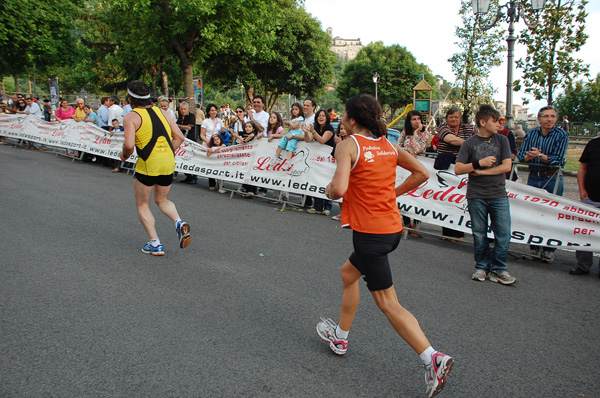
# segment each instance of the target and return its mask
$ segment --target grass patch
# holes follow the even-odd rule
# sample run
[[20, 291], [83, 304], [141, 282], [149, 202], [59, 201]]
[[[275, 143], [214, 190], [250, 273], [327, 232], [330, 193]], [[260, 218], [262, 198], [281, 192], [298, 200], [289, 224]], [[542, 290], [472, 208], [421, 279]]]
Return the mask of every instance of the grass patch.
[[578, 147], [570, 147], [567, 149], [565, 170], [574, 171], [578, 170], [580, 164], [579, 159], [584, 148]]

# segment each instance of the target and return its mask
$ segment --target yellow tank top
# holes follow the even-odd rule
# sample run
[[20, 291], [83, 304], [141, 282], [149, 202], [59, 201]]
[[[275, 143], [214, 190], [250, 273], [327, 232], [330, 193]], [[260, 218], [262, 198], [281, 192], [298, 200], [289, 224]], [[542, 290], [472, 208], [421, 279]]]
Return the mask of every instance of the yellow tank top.
[[159, 108], [154, 106], [150, 108], [136, 108], [132, 110], [141, 116], [142, 121], [139, 128], [136, 130], [135, 141], [136, 150], [138, 157], [136, 165], [136, 172], [149, 176], [169, 175], [174, 173], [175, 167], [175, 159], [172, 144], [172, 132], [169, 124]]

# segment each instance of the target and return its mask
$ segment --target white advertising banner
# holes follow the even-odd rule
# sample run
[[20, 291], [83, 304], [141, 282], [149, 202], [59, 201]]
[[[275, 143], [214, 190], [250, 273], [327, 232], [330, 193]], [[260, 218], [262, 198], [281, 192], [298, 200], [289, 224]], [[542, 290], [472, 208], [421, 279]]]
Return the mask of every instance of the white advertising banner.
[[[275, 166], [269, 165], [277, 147], [277, 139], [270, 143], [265, 138], [242, 145], [230, 146], [208, 156], [205, 147], [187, 139], [176, 152], [176, 170], [184, 173], [242, 183], [307, 195], [322, 197], [335, 169], [335, 161], [328, 146], [300, 141], [290, 165], [287, 161]], [[521, 183], [507, 181], [507, 190], [510, 200], [512, 227], [511, 242], [564, 248], [578, 246], [584, 250], [600, 251], [600, 214], [597, 209], [563, 197], [552, 195], [544, 190], [531, 187]], [[433, 159], [419, 157], [420, 161], [426, 166], [431, 175], [430, 179], [417, 188], [398, 198], [400, 213], [425, 222], [470, 233], [470, 219], [467, 207], [466, 192], [468, 177], [454, 175], [452, 170], [440, 171], [433, 169]], [[70, 120], [62, 122], [46, 122], [32, 116], [0, 114], [0, 135], [117, 159], [123, 143], [123, 135], [114, 135], [92, 124]], [[409, 176], [405, 170], [398, 168], [397, 184]], [[135, 163], [135, 153], [129, 160]]]

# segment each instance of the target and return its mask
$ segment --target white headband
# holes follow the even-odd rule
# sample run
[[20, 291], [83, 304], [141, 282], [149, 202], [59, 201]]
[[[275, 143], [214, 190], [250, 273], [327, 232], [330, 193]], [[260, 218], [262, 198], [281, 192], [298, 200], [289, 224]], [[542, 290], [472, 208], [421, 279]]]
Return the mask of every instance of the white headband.
[[149, 94], [142, 96], [135, 94], [128, 89], [127, 90], [128, 94], [132, 97], [138, 99], [148, 99], [152, 96]]

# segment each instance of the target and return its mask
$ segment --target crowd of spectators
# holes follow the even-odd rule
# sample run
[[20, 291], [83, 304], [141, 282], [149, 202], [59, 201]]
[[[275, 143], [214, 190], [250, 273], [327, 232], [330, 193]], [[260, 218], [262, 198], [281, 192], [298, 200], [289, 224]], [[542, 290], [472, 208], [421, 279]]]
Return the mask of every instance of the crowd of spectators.
[[[342, 122], [334, 129], [331, 123], [340, 119], [333, 109], [319, 109], [313, 98], [307, 98], [301, 103], [293, 103], [289, 117], [284, 119], [279, 112], [266, 113], [264, 96], [255, 95], [251, 104], [246, 108], [241, 105], [232, 110], [229, 104], [219, 107], [210, 103], [204, 108], [197, 104], [195, 113], [191, 113], [188, 102], [180, 102], [176, 113], [168, 97], [162, 96], [155, 100], [155, 105], [165, 110], [173, 118], [186, 137], [206, 147], [208, 157], [229, 145], [243, 144], [266, 137], [269, 141], [280, 140], [272, 163], [290, 162], [298, 140], [330, 146], [334, 157], [336, 144], [347, 138]], [[568, 118], [563, 118], [561, 126], [557, 126], [558, 112], [552, 105], [541, 109], [538, 114], [539, 126], [525, 133], [519, 128], [512, 131], [504, 126], [506, 119], [502, 116], [498, 121], [498, 134], [507, 138], [512, 159], [531, 164], [527, 184], [560, 195], [564, 192], [563, 175], [557, 172], [565, 165], [566, 150], [568, 143]], [[132, 109], [125, 100], [122, 105], [118, 96], [102, 97], [97, 112], [82, 98], [76, 98], [73, 107], [66, 98], [61, 98], [55, 110], [47, 98], [40, 99], [16, 93], [7, 101], [0, 101], [0, 112], [16, 114], [27, 114], [48, 121], [74, 120], [78, 122], [95, 124], [111, 134], [122, 133], [122, 117]], [[463, 144], [469, 138], [478, 134], [478, 128], [472, 123], [461, 123], [461, 111], [453, 106], [447, 112], [437, 134], [432, 135], [427, 130], [421, 113], [415, 110], [408, 113], [398, 141], [398, 148], [407, 151], [415, 157], [437, 152], [435, 168], [439, 170], [447, 169], [454, 162]], [[303, 202], [309, 214], [330, 215], [332, 207], [332, 201], [306, 195]], [[530, 252], [523, 258], [550, 263], [554, 261], [554, 249], [531, 246]], [[244, 183], [238, 191], [246, 198], [265, 197], [268, 190]], [[572, 275], [588, 274], [591, 263], [586, 254], [578, 253], [578, 267], [571, 270]], [[87, 159], [83, 153], [82, 159], [100, 162], [113, 167], [113, 172], [120, 172], [121, 161], [93, 157]], [[592, 164], [587, 175], [595, 175], [597, 167], [596, 152], [587, 151], [584, 166]], [[418, 221], [405, 216], [403, 222], [413, 236], [419, 236]], [[461, 239], [464, 233], [443, 227], [443, 239], [454, 241]], [[289, 192], [274, 191], [272, 202], [289, 201]], [[209, 178], [209, 189], [224, 193], [223, 182]], [[186, 174], [181, 183], [197, 184], [197, 175]], [[45, 146], [28, 142], [27, 147], [31, 149], [45, 150]], [[591, 189], [581, 188], [583, 202], [590, 201], [587, 195]], [[580, 186], [591, 185], [583, 172]], [[506, 179], [517, 180], [515, 171], [506, 174]], [[517, 149], [517, 140], [524, 137], [523, 144]], [[590, 202], [597, 207], [597, 195]], [[588, 161], [592, 152], [594, 162]], [[339, 221], [339, 215], [331, 217]], [[286, 150], [286, 157], [280, 156]]]

